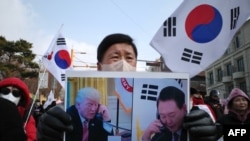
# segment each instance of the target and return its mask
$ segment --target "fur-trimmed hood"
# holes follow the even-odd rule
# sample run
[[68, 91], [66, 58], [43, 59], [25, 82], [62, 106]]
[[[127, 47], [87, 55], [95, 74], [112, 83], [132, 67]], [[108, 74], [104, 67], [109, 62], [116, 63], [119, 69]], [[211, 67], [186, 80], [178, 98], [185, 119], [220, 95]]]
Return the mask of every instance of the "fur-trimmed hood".
[[0, 88], [10, 86], [16, 87], [17, 88], [23, 92], [22, 94], [23, 94], [19, 103], [18, 106], [21, 106], [25, 108], [28, 107], [28, 106], [30, 102], [29, 90], [27, 86], [21, 79], [14, 77], [11, 77], [4, 79], [1, 81], [0, 82]]

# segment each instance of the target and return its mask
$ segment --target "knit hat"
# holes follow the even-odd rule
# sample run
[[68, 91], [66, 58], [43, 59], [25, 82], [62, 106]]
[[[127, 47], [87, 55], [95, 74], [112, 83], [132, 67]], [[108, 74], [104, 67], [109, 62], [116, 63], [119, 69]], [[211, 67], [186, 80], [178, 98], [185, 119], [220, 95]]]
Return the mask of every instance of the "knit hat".
[[22, 92], [23, 96], [22, 94], [21, 99], [18, 105], [22, 106], [23, 107], [27, 107], [29, 104], [30, 103], [29, 90], [27, 86], [21, 79], [14, 77], [11, 77], [4, 79], [1, 81], [0, 82], [0, 88], [6, 87], [8, 86], [12, 86], [17, 88], [22, 91]]
[[232, 99], [238, 96], [240, 96], [245, 97], [250, 103], [250, 100], [248, 96], [240, 89], [238, 88], [234, 88], [231, 92], [227, 99], [227, 103], [230, 103], [228, 102], [232, 101]]

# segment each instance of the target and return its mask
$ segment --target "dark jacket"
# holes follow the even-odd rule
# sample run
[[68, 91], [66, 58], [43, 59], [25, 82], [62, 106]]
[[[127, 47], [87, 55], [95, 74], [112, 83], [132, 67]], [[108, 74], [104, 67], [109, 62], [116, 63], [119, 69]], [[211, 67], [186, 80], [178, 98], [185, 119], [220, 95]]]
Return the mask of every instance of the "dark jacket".
[[221, 105], [219, 100], [215, 100], [213, 99], [209, 96], [210, 97], [206, 97], [204, 100], [205, 104], [209, 105], [213, 111], [214, 115], [215, 113], [215, 118], [218, 119], [223, 115], [223, 106]]
[[[223, 134], [223, 128], [238, 127], [249, 127], [250, 125], [250, 101], [248, 96], [241, 90], [237, 88], [234, 88], [231, 92], [227, 100], [227, 102], [228, 114], [224, 115], [216, 121], [218, 128], [218, 134], [219, 132], [218, 138], [222, 136]], [[232, 101], [236, 96], [241, 96], [246, 98], [248, 102], [248, 108], [243, 116], [241, 116], [233, 109], [231, 103], [232, 105]]]
[[[71, 116], [73, 125], [73, 131], [69, 133], [66, 134], [66, 141], [82, 141], [83, 132], [83, 128], [80, 117], [79, 116], [78, 112], [75, 106], [73, 105], [67, 109], [67, 113]], [[107, 141], [109, 135], [113, 135], [113, 132], [112, 134], [107, 132], [106, 131], [103, 127], [103, 121], [95, 117], [95, 118], [90, 120], [88, 125], [89, 133], [88, 141]]]
[[25, 141], [27, 140], [23, 127], [23, 122], [21, 117], [19, 113], [15, 104], [5, 99], [1, 98], [0, 99], [0, 109], [1, 113], [0, 120], [0, 141]]

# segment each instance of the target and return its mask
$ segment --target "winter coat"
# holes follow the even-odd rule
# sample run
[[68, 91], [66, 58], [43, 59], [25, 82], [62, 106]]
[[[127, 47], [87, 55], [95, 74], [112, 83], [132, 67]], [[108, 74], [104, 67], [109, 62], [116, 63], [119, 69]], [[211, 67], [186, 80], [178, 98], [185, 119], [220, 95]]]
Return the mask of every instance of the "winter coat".
[[0, 98], [0, 109], [1, 113], [0, 120], [0, 141], [26, 141], [27, 139], [27, 138], [23, 129], [23, 126], [22, 119], [17, 109], [15, 104], [12, 102], [3, 98]]
[[[30, 103], [30, 95], [29, 90], [27, 86], [23, 81], [18, 78], [14, 77], [9, 77], [11, 78], [2, 79], [4, 80], [0, 81], [0, 88], [11, 86], [15, 87], [22, 91], [23, 92], [23, 96], [22, 94], [20, 101], [17, 106], [18, 108], [19, 113], [23, 121], [23, 125], [26, 125], [25, 128], [26, 135], [28, 139], [26, 140], [29, 141], [35, 141], [36, 139], [36, 124], [34, 119], [32, 115], [29, 116], [29, 117], [24, 116], [25, 112], [25, 109], [29, 109]], [[27, 118], [28, 118], [30, 119], [27, 120]], [[28, 121], [27, 122], [27, 123], [24, 122]], [[26, 119], [24, 118], [26, 117]]]
[[[234, 88], [231, 92], [228, 98], [227, 99], [227, 103], [226, 103], [228, 110], [228, 114], [223, 115], [222, 117], [217, 120], [218, 130], [218, 134], [219, 132], [218, 138], [222, 136], [223, 134], [223, 128], [232, 126], [236, 127], [243, 126], [249, 127], [250, 125], [250, 100], [248, 96], [241, 90], [237, 88]], [[245, 98], [248, 102], [248, 108], [243, 116], [241, 116], [232, 108], [231, 104], [233, 99], [238, 96], [241, 96]]]

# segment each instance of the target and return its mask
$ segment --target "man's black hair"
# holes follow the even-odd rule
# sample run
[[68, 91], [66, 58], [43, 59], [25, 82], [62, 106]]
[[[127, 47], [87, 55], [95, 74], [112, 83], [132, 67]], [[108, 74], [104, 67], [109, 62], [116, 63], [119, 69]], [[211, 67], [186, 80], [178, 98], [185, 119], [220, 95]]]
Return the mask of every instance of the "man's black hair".
[[114, 33], [116, 34], [111, 34], [105, 37], [101, 42], [98, 47], [97, 52], [97, 58], [98, 62], [102, 62], [103, 56], [105, 53], [109, 48], [111, 46], [114, 44], [119, 43], [126, 43], [132, 46], [135, 54], [137, 58], [137, 49], [134, 43], [133, 44], [133, 39], [129, 36], [124, 34], [118, 33]]
[[159, 101], [161, 101], [174, 100], [176, 103], [179, 109], [181, 109], [182, 108], [184, 103], [185, 103], [185, 94], [179, 89], [173, 86], [168, 86], [164, 88], [163, 88], [160, 93], [157, 100], [157, 108], [159, 104]]

